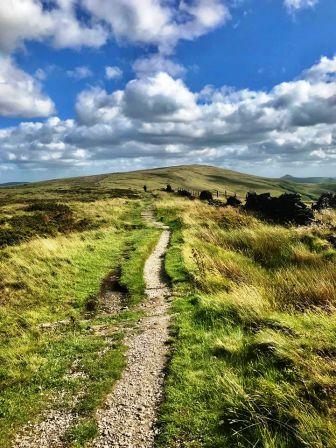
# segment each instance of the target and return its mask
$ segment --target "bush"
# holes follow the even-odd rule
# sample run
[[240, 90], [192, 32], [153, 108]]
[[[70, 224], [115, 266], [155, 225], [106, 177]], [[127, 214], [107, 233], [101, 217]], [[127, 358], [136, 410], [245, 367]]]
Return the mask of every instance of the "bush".
[[35, 212], [32, 214], [18, 215], [7, 219], [1, 223], [5, 226], [0, 229], [0, 248], [15, 245], [28, 240], [36, 236], [53, 236], [59, 233], [67, 233], [77, 231], [83, 231], [93, 227], [92, 223], [88, 218], [77, 219], [68, 205], [48, 202], [35, 202], [26, 207], [26, 211]]
[[167, 184], [166, 188], [165, 189], [166, 192], [171, 193], [174, 191], [170, 184]]
[[70, 214], [72, 213], [71, 209], [68, 205], [64, 204], [57, 203], [51, 202], [35, 202], [27, 206], [25, 210], [29, 212], [39, 211], [44, 212], [50, 212], [60, 214]]
[[204, 200], [211, 201], [213, 200], [213, 196], [211, 192], [207, 190], [203, 190], [202, 192], [201, 190], [200, 196], [200, 200]]

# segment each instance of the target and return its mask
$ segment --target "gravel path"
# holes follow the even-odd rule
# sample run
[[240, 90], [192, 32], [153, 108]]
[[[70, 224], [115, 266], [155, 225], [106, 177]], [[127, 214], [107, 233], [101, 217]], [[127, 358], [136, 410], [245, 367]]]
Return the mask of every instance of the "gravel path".
[[76, 417], [70, 412], [58, 411], [52, 410], [45, 416], [43, 421], [37, 424], [31, 423], [26, 426], [23, 434], [18, 437], [13, 444], [13, 448], [62, 448], [66, 446], [62, 440], [67, 430], [70, 428]]
[[143, 218], [156, 227], [162, 228], [163, 231], [155, 249], [146, 262], [144, 270], [144, 277], [146, 284], [147, 301], [140, 307], [145, 311], [145, 317], [139, 320], [137, 328], [138, 333], [126, 336], [125, 344], [129, 347], [127, 358], [127, 366], [121, 378], [108, 398], [104, 408], [98, 411], [99, 436], [92, 445], [95, 448], [149, 448], [153, 446], [155, 434], [155, 426], [157, 409], [161, 401], [164, 377], [164, 372], [168, 351], [167, 341], [169, 336], [169, 317], [168, 313], [170, 292], [164, 279], [163, 258], [169, 243], [170, 231], [160, 223], [154, 221], [154, 213], [150, 210], [143, 214]]

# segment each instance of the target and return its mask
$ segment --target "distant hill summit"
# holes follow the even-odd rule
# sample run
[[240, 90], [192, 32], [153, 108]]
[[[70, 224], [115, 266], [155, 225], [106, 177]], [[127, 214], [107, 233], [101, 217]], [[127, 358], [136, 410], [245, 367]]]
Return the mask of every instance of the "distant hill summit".
[[290, 176], [292, 175], [286, 175], [282, 177], [281, 178], [281, 179], [297, 183], [307, 183], [312, 184], [310, 183], [318, 184], [323, 183], [336, 182], [336, 178], [328, 177], [303, 177], [305, 178]]
[[329, 182], [315, 183], [294, 181], [289, 175], [282, 178], [272, 178], [262, 177], [213, 166], [192, 164], [194, 165], [184, 165], [146, 169], [129, 172], [117, 172], [104, 174], [36, 182], [25, 185], [11, 185], [11, 191], [15, 194], [20, 194], [20, 189], [24, 187], [25, 195], [34, 194], [43, 196], [43, 191], [54, 192], [56, 200], [60, 200], [70, 193], [77, 193], [79, 198], [82, 194], [92, 193], [94, 196], [114, 194], [112, 192], [117, 189], [123, 189], [142, 192], [145, 184], [149, 193], [164, 189], [169, 183], [174, 190], [185, 189], [196, 192], [209, 189], [215, 196], [218, 190], [220, 198], [224, 195], [236, 195], [243, 200], [248, 192], [264, 193], [269, 192], [273, 196], [277, 196], [286, 192], [291, 193], [299, 193], [305, 201], [316, 200], [323, 192], [336, 192], [336, 178]]

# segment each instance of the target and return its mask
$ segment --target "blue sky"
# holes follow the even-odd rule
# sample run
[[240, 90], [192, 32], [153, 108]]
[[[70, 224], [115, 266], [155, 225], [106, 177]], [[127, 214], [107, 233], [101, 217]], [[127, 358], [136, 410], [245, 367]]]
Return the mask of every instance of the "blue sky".
[[334, 175], [336, 155], [336, 3], [331, 0], [161, 0], [144, 0], [141, 6], [134, 0], [25, 0], [12, 0], [0, 7], [0, 181], [32, 180], [187, 163], [207, 163], [266, 176], [297, 175]]

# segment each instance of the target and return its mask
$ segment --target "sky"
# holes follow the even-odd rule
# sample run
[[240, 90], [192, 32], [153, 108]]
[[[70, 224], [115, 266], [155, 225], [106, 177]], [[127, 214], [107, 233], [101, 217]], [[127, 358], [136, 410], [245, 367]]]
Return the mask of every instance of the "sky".
[[299, 176], [336, 176], [336, 0], [7, 0], [0, 3], [0, 182], [28, 181], [194, 163], [207, 164], [263, 176], [278, 177], [288, 174]]

